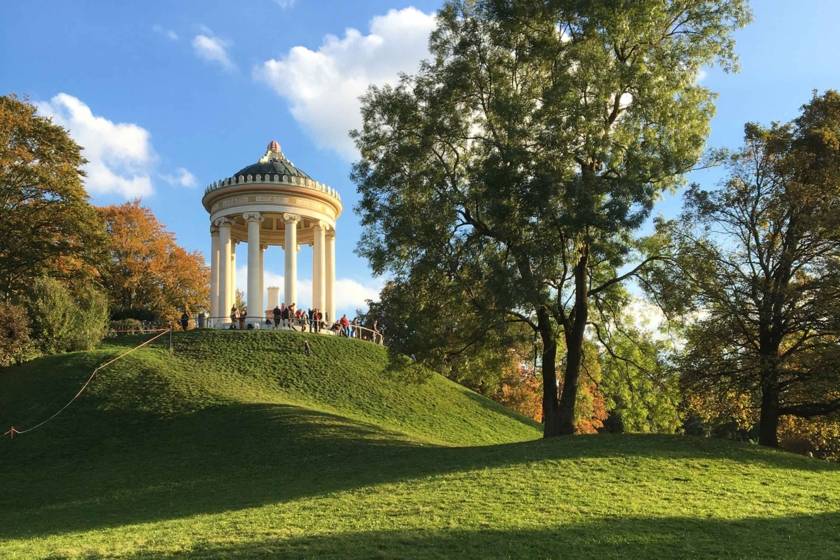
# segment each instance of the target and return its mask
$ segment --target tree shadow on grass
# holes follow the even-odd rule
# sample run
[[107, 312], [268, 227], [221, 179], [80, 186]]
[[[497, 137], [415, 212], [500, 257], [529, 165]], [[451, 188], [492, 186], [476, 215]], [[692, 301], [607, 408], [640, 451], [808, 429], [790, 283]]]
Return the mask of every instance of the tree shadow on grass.
[[[391, 482], [414, 480], [441, 474], [547, 461], [576, 461], [597, 457], [648, 457], [665, 460], [702, 457], [717, 458], [726, 451], [744, 461], [745, 450], [726, 443], [661, 436], [594, 436], [477, 447], [444, 447], [419, 444], [398, 433], [386, 431], [374, 425], [290, 405], [229, 404], [166, 420], [90, 410], [89, 417], [59, 420], [49, 433], [50, 446], [35, 435], [0, 445], [0, 538], [22, 538], [180, 518], [202, 513], [218, 513]], [[835, 466], [788, 455], [755, 451], [755, 460], [783, 469], [838, 470]], [[78, 433], [79, 426], [87, 426], [90, 433]], [[557, 464], [558, 477], [564, 473], [562, 465]]]
[[[537, 529], [497, 530], [399, 530], [330, 534], [298, 538], [261, 540], [229, 546], [200, 546], [188, 552], [179, 552], [176, 556], [201, 559], [218, 558], [300, 558], [341, 559], [350, 557], [391, 559], [404, 558], [434, 559], [445, 558], [472, 559], [521, 558], [596, 558], [600, 560], [733, 558], [748, 559], [840, 559], [840, 512], [816, 515], [728, 520], [675, 517], [626, 517], [584, 522]], [[167, 555], [140, 553], [129, 557], [133, 560], [149, 560]]]

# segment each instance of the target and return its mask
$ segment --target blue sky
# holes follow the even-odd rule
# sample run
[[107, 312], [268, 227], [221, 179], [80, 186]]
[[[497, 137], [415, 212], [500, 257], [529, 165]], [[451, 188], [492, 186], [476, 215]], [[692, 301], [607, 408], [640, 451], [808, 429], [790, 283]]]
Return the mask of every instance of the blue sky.
[[[256, 161], [272, 138], [279, 140], [288, 158], [311, 175], [339, 190], [346, 207], [337, 227], [337, 300], [340, 311], [350, 311], [376, 292], [382, 281], [371, 277], [366, 262], [353, 253], [360, 231], [352, 209], [357, 197], [348, 173], [355, 153], [344, 132], [358, 123], [356, 96], [369, 84], [393, 80], [399, 71], [412, 71], [423, 54], [438, 1], [252, 0], [245, 2], [178, 1], [116, 2], [102, 1], [5, 1], [0, 22], [0, 92], [24, 96], [71, 130], [91, 161], [87, 188], [95, 204], [119, 203], [138, 194], [185, 248], [209, 253], [208, 218], [200, 203], [204, 186]], [[710, 68], [702, 83], [719, 94], [709, 147], [737, 147], [745, 121], [767, 122], [792, 118], [814, 89], [840, 88], [840, 62], [837, 45], [840, 23], [840, 3], [833, 0], [765, 1], [753, 2], [754, 22], [736, 35], [742, 72], [729, 75]], [[268, 285], [281, 285], [282, 251], [272, 247], [267, 255]], [[306, 297], [311, 268], [309, 248], [303, 248], [299, 265], [302, 300]], [[655, 211], [670, 216], [679, 210], [679, 195], [666, 197]], [[707, 173], [694, 178], [713, 183], [716, 173]], [[238, 247], [238, 263], [245, 263], [245, 246]], [[238, 285], [245, 286], [243, 268]]]

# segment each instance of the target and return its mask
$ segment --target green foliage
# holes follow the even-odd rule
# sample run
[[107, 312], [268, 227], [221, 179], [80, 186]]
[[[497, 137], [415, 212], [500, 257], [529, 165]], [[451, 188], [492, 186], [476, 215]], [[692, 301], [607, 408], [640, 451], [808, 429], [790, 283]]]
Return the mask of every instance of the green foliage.
[[498, 315], [482, 314], [460, 296], [461, 287], [447, 279], [446, 274], [429, 270], [427, 274], [417, 274], [407, 281], [389, 281], [381, 291], [379, 301], [369, 301], [369, 309], [361, 319], [370, 328], [375, 320], [378, 329], [386, 333], [389, 347], [393, 352], [411, 356], [419, 362], [486, 396], [497, 394], [500, 389], [504, 372], [511, 364], [527, 360], [533, 355], [533, 338], [522, 323], [500, 322]]
[[[435, 275], [444, 274], [462, 308], [483, 318], [480, 323], [521, 319], [542, 337], [547, 436], [573, 431], [585, 331], [588, 323], [610, 321], [589, 306], [611, 298], [615, 287], [639, 269], [618, 276], [618, 270], [641, 260], [632, 233], [644, 222], [660, 192], [679, 185], [682, 177], [699, 159], [713, 111], [712, 93], [695, 82], [700, 67], [720, 61], [727, 68], [734, 64], [731, 32], [748, 21], [749, 13], [743, 0], [684, 2], [638, 1], [629, 2], [451, 1], [443, 6], [430, 45], [433, 59], [394, 87], [371, 88], [363, 101], [363, 128], [353, 133], [362, 156], [352, 172], [361, 196], [358, 208], [365, 231], [358, 248], [376, 273], [388, 272], [409, 287], [433, 287]], [[563, 393], [558, 403], [555, 364], [556, 342], [562, 333], [566, 349]]]
[[[177, 332], [174, 356], [165, 347], [143, 348], [100, 373], [83, 397], [46, 428], [0, 444], [0, 558], [348, 558], [554, 558], [560, 556], [609, 559], [678, 558], [823, 558], [840, 545], [836, 528], [840, 518], [840, 467], [808, 458], [726, 441], [668, 436], [583, 436], [557, 441], [538, 440], [538, 430], [504, 413], [497, 405], [433, 373], [425, 384], [406, 385], [387, 371], [388, 357], [385, 349], [357, 341], [305, 334], [256, 332]], [[47, 357], [4, 371], [0, 378], [0, 426], [42, 419], [74, 392], [96, 364], [143, 339], [138, 337], [94, 351]], [[306, 358], [302, 342], [309, 341], [314, 353]]]
[[32, 325], [32, 335], [40, 350], [47, 354], [69, 351], [77, 314], [76, 304], [69, 292], [62, 283], [54, 279], [43, 277], [36, 280], [31, 286], [27, 305], [27, 309]]
[[644, 433], [673, 433], [679, 430], [682, 424], [679, 408], [681, 403], [679, 377], [665, 361], [668, 349], [664, 342], [649, 339], [642, 333], [630, 330], [613, 337], [610, 346], [611, 352], [602, 354], [602, 380], [599, 387], [607, 399], [607, 408], [619, 423], [620, 431]]
[[80, 148], [63, 129], [46, 118], [37, 116], [35, 107], [12, 96], [1, 96], [0, 101], [0, 213], [4, 216], [0, 220], [0, 298], [20, 302], [33, 279], [42, 275], [83, 282], [96, 276], [95, 264], [99, 262], [104, 241], [102, 224], [88, 199], [82, 183], [84, 161]]
[[583, 347], [583, 358], [581, 366], [583, 375], [580, 381], [576, 396], [574, 425], [577, 433], [596, 433], [604, 427], [604, 422], [608, 417], [604, 395], [601, 389], [602, 379], [602, 367], [599, 359], [596, 345], [586, 340]]
[[90, 286], [86, 286], [78, 290], [75, 295], [75, 300], [78, 307], [78, 313], [76, 318], [74, 335], [70, 340], [69, 350], [91, 350], [103, 339], [108, 327], [109, 310], [107, 296], [102, 292]]
[[729, 159], [729, 176], [718, 190], [706, 190], [695, 184], [687, 193], [684, 216], [680, 224], [661, 224], [662, 231], [673, 237], [674, 263], [652, 272], [649, 282], [672, 312], [687, 317], [686, 348], [679, 361], [686, 388], [702, 416], [734, 424], [738, 430], [748, 430], [757, 422], [760, 443], [777, 446], [779, 419], [785, 416], [811, 418], [840, 411], [840, 371], [836, 366], [840, 351], [840, 316], [836, 313], [840, 291], [840, 93], [830, 91], [813, 97], [794, 122], [763, 127], [756, 124], [745, 125], [745, 145]]
[[48, 354], [91, 349], [101, 341], [107, 329], [108, 317], [107, 298], [95, 288], [88, 286], [76, 290], [74, 294], [62, 283], [52, 278], [42, 277], [32, 283], [27, 304], [27, 310], [32, 326], [32, 339], [41, 352]]
[[19, 306], [0, 302], [0, 368], [16, 363], [20, 363], [32, 350], [29, 328], [29, 321], [25, 309]]

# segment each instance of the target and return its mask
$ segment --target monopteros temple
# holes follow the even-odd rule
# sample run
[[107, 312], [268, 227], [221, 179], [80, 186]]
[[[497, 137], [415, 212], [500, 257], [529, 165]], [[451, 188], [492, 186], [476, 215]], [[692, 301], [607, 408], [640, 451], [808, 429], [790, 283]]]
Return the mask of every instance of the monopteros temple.
[[277, 141], [271, 141], [259, 161], [240, 170], [232, 176], [213, 183], [207, 187], [201, 203], [210, 214], [211, 250], [211, 316], [216, 327], [230, 322], [227, 316], [235, 300], [235, 248], [237, 243], [248, 243], [247, 280], [247, 322], [258, 328], [265, 314], [263, 281], [265, 266], [273, 266], [265, 261], [265, 249], [271, 245], [283, 246], [284, 252], [284, 303], [302, 305], [297, 300], [297, 255], [300, 244], [308, 244], [313, 246], [313, 293], [311, 306], [322, 311], [325, 321], [335, 321], [335, 223], [342, 210], [341, 199], [337, 191], [317, 181], [291, 163], [284, 155]]

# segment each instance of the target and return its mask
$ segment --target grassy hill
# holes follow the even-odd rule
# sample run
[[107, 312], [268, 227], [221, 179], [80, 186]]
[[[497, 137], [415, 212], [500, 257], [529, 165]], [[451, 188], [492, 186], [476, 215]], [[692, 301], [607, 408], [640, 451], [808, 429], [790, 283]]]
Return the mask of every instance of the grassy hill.
[[[195, 332], [176, 335], [174, 356], [161, 347], [140, 350], [101, 373], [80, 400], [44, 429], [0, 443], [0, 558], [298, 558], [840, 558], [840, 467], [806, 458], [723, 441], [661, 436], [585, 436], [542, 442], [536, 425], [433, 373], [360, 341], [287, 333], [253, 332]], [[46, 358], [0, 372], [0, 427], [31, 424], [61, 406], [96, 365], [131, 343], [127, 340], [92, 352]]]

